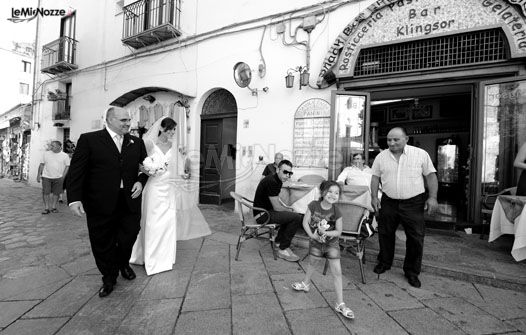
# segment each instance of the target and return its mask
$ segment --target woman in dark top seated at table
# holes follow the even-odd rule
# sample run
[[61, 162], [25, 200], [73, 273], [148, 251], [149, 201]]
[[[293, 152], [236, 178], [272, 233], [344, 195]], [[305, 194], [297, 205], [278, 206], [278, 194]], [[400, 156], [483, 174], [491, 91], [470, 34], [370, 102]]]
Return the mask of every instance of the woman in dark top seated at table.
[[522, 170], [518, 183], [517, 188], [516, 195], [522, 196], [526, 196], [526, 143], [524, 143], [519, 150], [515, 159], [514, 163], [514, 167], [518, 168]]

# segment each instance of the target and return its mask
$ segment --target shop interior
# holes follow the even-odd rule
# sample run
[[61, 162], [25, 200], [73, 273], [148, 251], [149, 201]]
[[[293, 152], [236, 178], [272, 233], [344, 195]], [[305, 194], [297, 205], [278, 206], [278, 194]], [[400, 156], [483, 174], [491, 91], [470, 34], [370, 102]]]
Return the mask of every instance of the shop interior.
[[411, 90], [371, 93], [369, 165], [380, 151], [387, 148], [387, 133], [392, 127], [400, 126], [405, 128], [409, 137], [409, 144], [426, 150], [430, 156], [436, 169], [439, 184], [438, 195], [439, 209], [433, 216], [426, 215], [426, 227], [454, 230], [456, 225], [468, 221], [468, 202], [470, 191], [470, 184], [469, 180], [470, 170], [469, 157], [471, 133], [472, 98], [471, 87], [467, 86], [457, 86], [429, 88], [422, 88]]

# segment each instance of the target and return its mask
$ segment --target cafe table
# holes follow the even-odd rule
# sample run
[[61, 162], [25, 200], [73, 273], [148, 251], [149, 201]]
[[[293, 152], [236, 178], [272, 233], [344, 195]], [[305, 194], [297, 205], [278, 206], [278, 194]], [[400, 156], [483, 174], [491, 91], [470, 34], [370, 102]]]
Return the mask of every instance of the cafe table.
[[[306, 213], [308, 205], [311, 201], [320, 199], [320, 191], [317, 185], [308, 184], [296, 182], [288, 182], [283, 184], [280, 195], [279, 194], [280, 199], [284, 204], [293, 208], [295, 212], [303, 214]], [[356, 203], [365, 207], [372, 211], [371, 202], [371, 195], [368, 186], [343, 185], [343, 192], [340, 196], [340, 202]]]
[[525, 213], [526, 196], [499, 195], [495, 203], [492, 213], [490, 225], [489, 242], [492, 242], [503, 234], [514, 234], [514, 239], [511, 254], [516, 261], [520, 261], [526, 259], [526, 211]]

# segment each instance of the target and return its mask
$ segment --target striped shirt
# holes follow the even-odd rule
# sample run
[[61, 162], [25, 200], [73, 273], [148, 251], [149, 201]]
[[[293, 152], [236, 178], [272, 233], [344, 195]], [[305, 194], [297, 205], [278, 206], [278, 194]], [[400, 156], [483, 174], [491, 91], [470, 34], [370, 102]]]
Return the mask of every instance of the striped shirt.
[[389, 149], [383, 151], [376, 157], [372, 167], [373, 175], [380, 178], [382, 185], [382, 190], [389, 198], [402, 200], [411, 198], [425, 192], [423, 176], [436, 172], [432, 162], [427, 152], [422, 149], [412, 146], [406, 144], [398, 162]]

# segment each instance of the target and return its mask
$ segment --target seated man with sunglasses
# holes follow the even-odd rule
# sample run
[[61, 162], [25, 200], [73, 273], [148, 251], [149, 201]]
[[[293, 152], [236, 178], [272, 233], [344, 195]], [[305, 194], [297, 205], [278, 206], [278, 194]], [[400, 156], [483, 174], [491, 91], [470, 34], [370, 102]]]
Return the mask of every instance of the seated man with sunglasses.
[[[283, 182], [288, 181], [292, 175], [292, 163], [288, 160], [282, 160], [278, 165], [276, 173], [267, 176], [260, 181], [257, 187], [254, 199], [254, 206], [266, 209], [270, 214], [270, 223], [279, 224], [279, 230], [275, 241], [277, 246], [279, 246], [278, 257], [293, 262], [299, 261], [299, 257], [292, 252], [290, 248], [291, 241], [297, 230], [302, 225], [302, 215], [293, 211], [292, 209], [283, 205], [280, 200], [279, 197]], [[261, 224], [265, 222], [267, 218], [263, 212], [254, 209], [254, 215], [257, 221]]]

